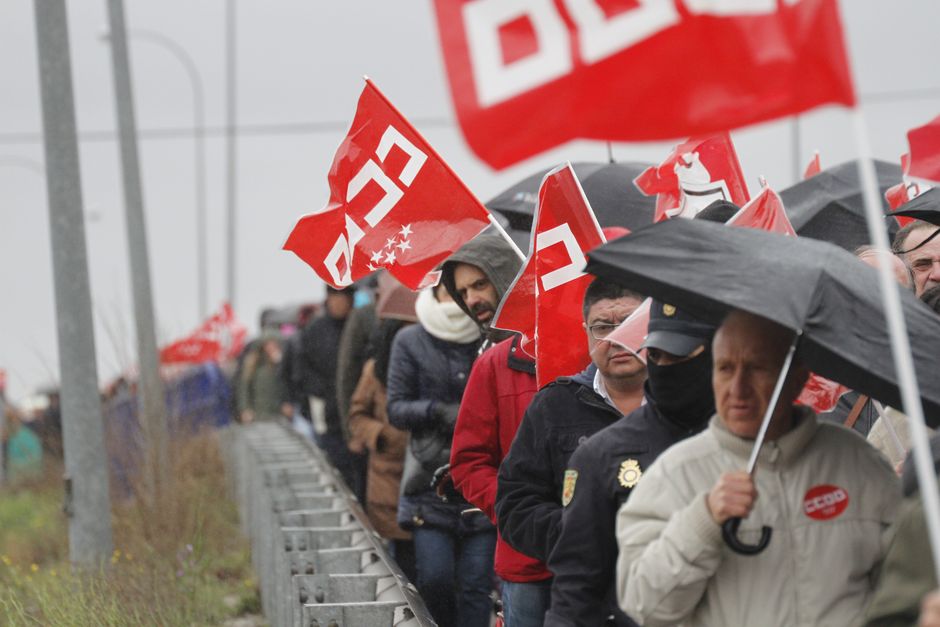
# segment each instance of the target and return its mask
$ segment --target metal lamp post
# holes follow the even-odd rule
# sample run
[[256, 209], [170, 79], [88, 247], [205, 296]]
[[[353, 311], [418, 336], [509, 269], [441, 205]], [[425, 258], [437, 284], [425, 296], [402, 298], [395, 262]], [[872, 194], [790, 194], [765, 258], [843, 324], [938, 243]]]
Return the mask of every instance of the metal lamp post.
[[[203, 82], [192, 56], [177, 42], [161, 33], [147, 29], [128, 29], [128, 38], [152, 43], [166, 50], [182, 64], [192, 88], [193, 98], [194, 169], [195, 187], [196, 229], [197, 303], [199, 320], [204, 319], [208, 316], [207, 295], [208, 284], [207, 271], [207, 218], [205, 172], [205, 111]], [[110, 32], [102, 34], [103, 41], [110, 39]]]

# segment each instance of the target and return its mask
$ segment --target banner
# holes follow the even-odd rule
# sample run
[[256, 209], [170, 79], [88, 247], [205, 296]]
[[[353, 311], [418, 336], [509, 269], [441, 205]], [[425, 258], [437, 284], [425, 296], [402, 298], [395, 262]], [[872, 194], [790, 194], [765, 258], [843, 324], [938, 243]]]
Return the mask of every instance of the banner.
[[594, 0], [435, 0], [436, 21], [453, 103], [465, 139], [477, 156], [498, 170], [576, 138], [616, 141], [645, 141], [706, 134], [800, 113], [824, 103], [855, 104], [837, 0], [652, 0], [617, 2]]
[[383, 267], [412, 290], [436, 283], [439, 275], [431, 271], [459, 248], [489, 225], [489, 213], [423, 138], [378, 90], [370, 80], [366, 81], [350, 131], [338, 149], [328, 176], [331, 193], [329, 203], [322, 211], [301, 217], [282, 248], [293, 252], [314, 269], [323, 280], [337, 288], [348, 286], [356, 280]]

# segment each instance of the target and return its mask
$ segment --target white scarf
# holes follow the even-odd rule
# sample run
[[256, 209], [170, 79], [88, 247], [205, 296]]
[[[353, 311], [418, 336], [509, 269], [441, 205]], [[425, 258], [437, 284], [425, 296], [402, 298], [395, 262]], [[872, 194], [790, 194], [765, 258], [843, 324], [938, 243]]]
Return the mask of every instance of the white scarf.
[[439, 302], [433, 294], [433, 288], [426, 288], [419, 293], [415, 306], [418, 321], [424, 329], [434, 337], [446, 341], [461, 344], [467, 344], [476, 341], [480, 336], [480, 330], [476, 322], [465, 313], [455, 301]]

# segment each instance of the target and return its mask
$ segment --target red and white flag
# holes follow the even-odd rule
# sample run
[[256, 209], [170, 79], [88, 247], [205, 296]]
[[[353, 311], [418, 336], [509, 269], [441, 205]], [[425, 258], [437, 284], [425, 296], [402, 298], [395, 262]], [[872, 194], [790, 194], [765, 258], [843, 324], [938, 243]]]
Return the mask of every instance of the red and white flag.
[[692, 218], [700, 211], [716, 200], [725, 200], [741, 206], [747, 203], [749, 197], [741, 166], [729, 133], [725, 132], [703, 137], [694, 137], [676, 146], [667, 158], [658, 166], [648, 168], [635, 179], [634, 184], [646, 195], [657, 195], [654, 222], [676, 217]]
[[776, 233], [792, 236], [797, 235], [786, 213], [780, 196], [768, 186], [764, 185], [758, 195], [747, 203], [733, 216], [727, 221], [728, 225], [740, 227], [754, 228]]
[[633, 353], [637, 358], [646, 363], [646, 351], [640, 348], [645, 341], [648, 334], [648, 327], [652, 300], [648, 298], [608, 336], [607, 340]]
[[323, 280], [338, 288], [384, 267], [402, 283], [413, 289], [436, 283], [439, 274], [431, 271], [459, 248], [489, 225], [489, 213], [426, 141], [367, 78], [350, 131], [338, 149], [328, 176], [331, 193], [328, 205], [320, 212], [305, 216], [298, 221], [284, 245], [312, 267]]
[[821, 164], [820, 156], [818, 151], [815, 151], [813, 157], [807, 166], [804, 172], [803, 177], [804, 180], [808, 179], [820, 173], [822, 169]]
[[826, 103], [855, 104], [837, 0], [647, 0], [643, 1], [559, 0], [435, 0], [437, 25], [453, 102], [466, 141], [481, 159], [498, 170], [575, 138], [621, 141], [645, 141], [711, 133], [798, 113]]
[[[501, 301], [494, 316], [491, 326], [500, 329], [519, 333], [521, 337], [520, 348], [534, 358], [536, 355], [534, 345], [535, 338], [536, 273], [536, 266], [534, 253], [536, 235], [532, 235], [529, 255]], [[533, 223], [533, 233], [538, 224]]]
[[817, 414], [832, 411], [837, 405], [839, 400], [849, 389], [842, 385], [812, 373], [798, 398], [797, 403], [812, 408]]
[[201, 324], [193, 333], [162, 348], [160, 352], [160, 364], [194, 364], [215, 361], [222, 361], [235, 358], [243, 349], [248, 330], [236, 317], [229, 303], [225, 303], [219, 311]]
[[[536, 358], [537, 383], [540, 387], [561, 376], [574, 374], [584, 368], [590, 360], [583, 328], [582, 304], [584, 292], [592, 277], [583, 273], [587, 252], [605, 241], [604, 233], [600, 228], [571, 165], [559, 167], [546, 174], [540, 187], [528, 257], [498, 308], [492, 326], [521, 333], [523, 350]], [[619, 229], [617, 235], [626, 233], [626, 229]]]
[[587, 262], [586, 253], [605, 242], [605, 238], [573, 169], [569, 163], [547, 174], [540, 188], [535, 231], [536, 317], [536, 367], [537, 385], [541, 387], [561, 376], [572, 375], [586, 367], [590, 361], [586, 337], [583, 328], [582, 304], [585, 292], [593, 277], [582, 271]]
[[[902, 181], [896, 185], [889, 188], [885, 191], [885, 198], [891, 210], [895, 210], [908, 201], [912, 200], [933, 187], [930, 181], [910, 175], [911, 161], [911, 155], [907, 153], [901, 156]], [[914, 221], [914, 218], [903, 216], [894, 216], [902, 227], [908, 223]]]

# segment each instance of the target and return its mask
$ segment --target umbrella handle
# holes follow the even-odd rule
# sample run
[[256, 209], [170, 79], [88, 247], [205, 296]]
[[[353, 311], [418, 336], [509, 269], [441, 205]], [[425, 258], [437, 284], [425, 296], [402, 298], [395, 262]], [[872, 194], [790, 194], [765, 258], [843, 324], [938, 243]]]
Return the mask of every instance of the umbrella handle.
[[756, 555], [762, 552], [769, 544], [772, 533], [772, 528], [766, 525], [761, 528], [761, 536], [757, 544], [753, 545], [747, 544], [740, 541], [737, 536], [737, 532], [742, 520], [739, 516], [726, 520], [722, 525], [722, 536], [725, 543], [735, 552], [742, 555]]

